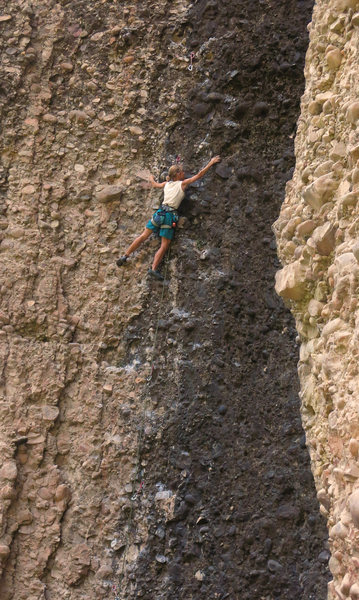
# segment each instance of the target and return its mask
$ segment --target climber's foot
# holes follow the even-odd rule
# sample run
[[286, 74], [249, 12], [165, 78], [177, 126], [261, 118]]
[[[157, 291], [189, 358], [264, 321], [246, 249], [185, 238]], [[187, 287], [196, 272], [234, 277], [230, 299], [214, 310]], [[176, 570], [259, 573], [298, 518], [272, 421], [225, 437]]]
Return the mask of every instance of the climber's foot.
[[119, 258], [116, 262], [116, 265], [119, 267], [123, 266], [126, 262], [128, 258], [128, 256], [127, 255], [123, 255], [123, 256]]
[[163, 281], [164, 279], [163, 275], [162, 275], [159, 271], [151, 269], [148, 269], [148, 275], [158, 280]]

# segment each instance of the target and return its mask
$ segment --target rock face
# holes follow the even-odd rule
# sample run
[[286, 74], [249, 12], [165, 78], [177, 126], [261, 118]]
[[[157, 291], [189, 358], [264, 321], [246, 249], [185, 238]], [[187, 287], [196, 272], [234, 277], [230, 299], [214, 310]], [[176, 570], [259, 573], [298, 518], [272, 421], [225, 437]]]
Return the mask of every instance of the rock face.
[[[87, 1], [19, 0], [0, 15], [2, 160], [0, 175], [0, 357], [0, 599], [7, 600], [210, 598], [325, 600], [328, 554], [325, 528], [320, 516], [299, 416], [296, 334], [291, 317], [273, 291], [274, 272], [278, 266], [271, 229], [294, 165], [293, 136], [303, 87], [302, 74], [312, 2], [308, 0], [235, 0]], [[302, 256], [281, 284], [303, 306], [323, 262], [332, 260], [332, 246], [346, 227], [327, 227], [321, 214], [332, 214], [334, 194], [340, 194], [343, 223], [356, 208], [352, 190], [339, 182], [341, 171], [358, 159], [354, 137], [358, 109], [354, 95], [343, 112], [347, 136], [333, 143], [328, 157], [306, 174], [306, 221], [299, 211], [286, 222], [286, 257], [295, 253], [294, 231], [313, 236], [302, 251], [321, 260], [303, 269]], [[168, 262], [165, 286], [146, 280], [146, 270], [158, 242], [154, 239], [119, 271], [114, 263], [159, 203], [160, 192], [141, 187], [147, 168], [158, 178], [180, 157], [188, 174], [202, 167], [212, 154], [222, 154], [222, 163], [191, 189], [183, 204], [182, 224]], [[356, 349], [346, 311], [348, 290], [356, 290], [356, 244], [336, 253], [331, 275], [339, 314], [326, 325], [323, 349], [339, 343], [342, 355], [324, 361], [325, 374], [342, 367], [342, 358]], [[354, 60], [353, 47], [338, 56], [339, 39], [355, 20], [352, 7], [343, 7], [329, 23], [335, 39], [328, 53], [328, 82], [311, 101], [312, 118], [334, 120], [337, 108], [328, 86]], [[355, 488], [346, 513], [336, 520], [339, 552], [358, 513]], [[312, 331], [318, 331], [327, 293], [324, 283], [311, 305]], [[355, 473], [357, 443], [353, 408], [350, 459], [342, 474]], [[323, 483], [319, 499], [329, 512], [335, 488]], [[328, 411], [313, 374], [308, 382], [318, 396], [318, 410]], [[306, 346], [302, 358], [304, 371], [317, 356]], [[331, 431], [330, 446], [344, 452], [340, 436]], [[324, 430], [316, 452], [327, 446]], [[320, 144], [317, 126], [309, 134]], [[345, 564], [333, 554], [337, 570]], [[353, 360], [343, 378], [356, 367]], [[352, 182], [359, 180], [353, 165]]]
[[284, 266], [277, 276], [276, 291], [289, 301], [301, 339], [299, 370], [301, 385], [302, 413], [322, 513], [327, 518], [332, 556], [329, 563], [334, 579], [329, 585], [329, 599], [358, 598], [359, 564], [357, 553], [359, 530], [359, 470], [358, 455], [359, 441], [358, 386], [358, 313], [359, 257], [358, 250], [359, 150], [359, 3], [355, 0], [317, 1], [310, 27], [310, 44], [306, 61], [306, 85], [296, 141], [296, 167], [293, 178], [287, 185], [287, 194], [279, 217], [274, 226], [277, 237], [279, 255]]

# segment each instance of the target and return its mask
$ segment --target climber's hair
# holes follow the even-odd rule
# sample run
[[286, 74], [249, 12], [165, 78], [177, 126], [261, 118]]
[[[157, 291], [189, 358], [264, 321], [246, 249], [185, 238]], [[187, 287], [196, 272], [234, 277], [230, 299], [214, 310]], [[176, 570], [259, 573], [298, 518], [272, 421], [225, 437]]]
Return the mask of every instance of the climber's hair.
[[169, 175], [170, 180], [174, 180], [174, 179], [177, 175], [183, 171], [183, 166], [180, 164], [176, 164], [171, 166], [168, 172], [168, 177]]

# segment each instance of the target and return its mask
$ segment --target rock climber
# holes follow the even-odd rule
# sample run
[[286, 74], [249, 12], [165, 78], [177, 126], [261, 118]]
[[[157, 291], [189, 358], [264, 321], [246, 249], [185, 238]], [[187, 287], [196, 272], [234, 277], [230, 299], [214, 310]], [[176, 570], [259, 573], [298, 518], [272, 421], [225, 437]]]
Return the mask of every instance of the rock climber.
[[120, 267], [124, 265], [132, 253], [155, 231], [161, 238], [161, 244], [153, 259], [152, 267], [148, 271], [149, 275], [160, 280], [165, 279], [158, 269], [160, 264], [167, 251], [174, 236], [174, 229], [178, 220], [178, 214], [177, 210], [183, 200], [187, 186], [202, 178], [212, 166], [221, 160], [219, 156], [214, 156], [205, 167], [192, 177], [185, 179], [185, 174], [182, 165], [178, 164], [172, 165], [169, 170], [167, 181], [160, 183], [156, 182], [152, 174], [149, 175], [149, 181], [151, 187], [164, 189], [164, 195], [163, 202], [160, 208], [156, 211], [148, 222], [142, 234], [135, 239], [126, 251], [124, 255], [117, 260], [116, 264]]

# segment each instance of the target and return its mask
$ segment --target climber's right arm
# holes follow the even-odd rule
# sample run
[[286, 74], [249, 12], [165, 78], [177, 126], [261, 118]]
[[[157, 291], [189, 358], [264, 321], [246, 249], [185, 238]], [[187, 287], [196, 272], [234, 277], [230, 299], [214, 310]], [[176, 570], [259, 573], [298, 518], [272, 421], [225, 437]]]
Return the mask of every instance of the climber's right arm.
[[165, 182], [159, 183], [155, 181], [153, 176], [151, 173], [149, 176], [149, 181], [152, 187], [159, 188], [164, 188], [165, 184], [166, 186], [167, 181]]

